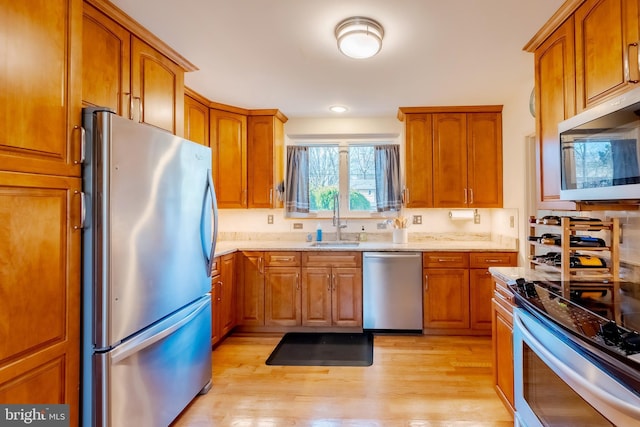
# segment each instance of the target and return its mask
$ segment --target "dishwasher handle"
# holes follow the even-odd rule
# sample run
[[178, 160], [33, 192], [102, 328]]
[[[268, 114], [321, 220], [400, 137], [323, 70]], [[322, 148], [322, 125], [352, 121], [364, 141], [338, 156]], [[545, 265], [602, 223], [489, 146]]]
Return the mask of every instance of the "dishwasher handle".
[[382, 252], [378, 253], [364, 253], [364, 258], [379, 258], [386, 259], [393, 258], [398, 259], [396, 258], [412, 259], [421, 257], [421, 253], [387, 253]]

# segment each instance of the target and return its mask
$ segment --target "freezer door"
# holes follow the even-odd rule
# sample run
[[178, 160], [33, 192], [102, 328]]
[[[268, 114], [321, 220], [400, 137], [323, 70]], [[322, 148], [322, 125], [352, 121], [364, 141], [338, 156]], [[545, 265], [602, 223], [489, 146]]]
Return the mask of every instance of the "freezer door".
[[210, 296], [208, 295], [184, 309], [121, 344], [109, 352], [94, 355], [95, 382], [94, 399], [94, 425], [98, 427], [117, 426], [165, 426], [170, 424], [197, 394], [210, 383], [212, 373], [210, 339], [211, 327], [211, 307]]
[[213, 255], [212, 209], [215, 199], [211, 178], [211, 152], [209, 148], [180, 138], [151, 126], [135, 123], [110, 113], [98, 113], [94, 153], [93, 221], [95, 269], [94, 273], [95, 345], [98, 349], [111, 347], [131, 335], [188, 304], [210, 290], [210, 261]]

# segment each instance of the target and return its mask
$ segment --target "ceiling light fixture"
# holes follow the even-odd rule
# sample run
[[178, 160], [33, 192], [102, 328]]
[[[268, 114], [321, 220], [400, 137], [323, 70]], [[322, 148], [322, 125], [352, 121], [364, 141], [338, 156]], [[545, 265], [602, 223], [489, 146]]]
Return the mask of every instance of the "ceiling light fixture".
[[349, 109], [345, 106], [339, 105], [334, 105], [329, 108], [330, 110], [331, 111], [335, 113], [343, 113], [347, 111]]
[[371, 57], [375, 55], [380, 51], [384, 34], [384, 29], [378, 22], [372, 19], [364, 17], [351, 17], [340, 22], [335, 29], [335, 35], [339, 50], [345, 55], [357, 59], [362, 59]]

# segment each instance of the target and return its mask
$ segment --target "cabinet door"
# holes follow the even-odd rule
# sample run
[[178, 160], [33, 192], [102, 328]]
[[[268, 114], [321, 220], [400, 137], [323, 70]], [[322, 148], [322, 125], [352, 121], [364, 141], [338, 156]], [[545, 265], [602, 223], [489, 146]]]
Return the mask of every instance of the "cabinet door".
[[215, 345], [220, 341], [222, 336], [221, 331], [221, 298], [222, 280], [221, 275], [216, 275], [212, 277], [211, 296], [211, 308], [212, 312], [211, 323], [211, 345]]
[[468, 167], [467, 144], [467, 115], [463, 113], [444, 113], [433, 115], [433, 179], [434, 207], [466, 207], [468, 203], [467, 174]]
[[184, 131], [184, 70], [175, 63], [146, 43], [134, 36], [132, 40], [131, 59], [131, 88], [134, 104], [133, 116], [134, 120], [164, 129], [178, 136], [182, 136]]
[[265, 269], [265, 325], [296, 326], [301, 324], [301, 312], [300, 269], [297, 267], [269, 267]]
[[0, 9], [0, 90], [2, 97], [0, 104], [0, 170], [16, 171], [69, 176], [80, 176], [80, 137], [81, 115], [81, 51], [82, 2], [78, 0], [33, 0], [29, 1], [5, 1]]
[[503, 180], [502, 133], [502, 113], [471, 113], [467, 115], [468, 133], [467, 137], [468, 143], [468, 206], [476, 208], [501, 208], [503, 204]]
[[513, 359], [513, 340], [512, 336], [513, 328], [513, 317], [511, 312], [504, 307], [494, 299], [492, 301], [492, 334], [494, 377], [494, 383], [497, 393], [511, 412], [514, 413], [514, 382]]
[[575, 11], [576, 109], [580, 112], [593, 106], [612, 96], [638, 86], [638, 83], [630, 83], [629, 68], [636, 67], [631, 72], [636, 80], [638, 75], [638, 57], [629, 54], [633, 50], [637, 54], [637, 47], [631, 50], [629, 44], [639, 42], [639, 0], [587, 0]]
[[240, 257], [240, 275], [238, 283], [237, 320], [239, 325], [247, 325], [260, 326], [264, 325], [264, 257], [262, 252], [243, 252]]
[[70, 405], [70, 425], [78, 425], [80, 345], [80, 206], [81, 179], [6, 172], [0, 172], [0, 218], [2, 242], [0, 248], [0, 326], [0, 402], [8, 404], [24, 404], [65, 403]]
[[331, 326], [332, 320], [331, 309], [332, 311], [331, 293], [332, 281], [331, 276], [332, 272], [330, 267], [311, 267], [307, 268], [302, 268], [302, 326]]
[[131, 34], [124, 28], [86, 2], [83, 5], [83, 45], [82, 68], [82, 101], [85, 106], [106, 107], [114, 111], [119, 115], [131, 118], [132, 111], [131, 106], [132, 100], [130, 90], [130, 68]]
[[334, 326], [351, 327], [355, 327], [362, 326], [362, 272], [360, 268], [333, 268], [332, 275], [332, 322]]
[[221, 286], [220, 293], [221, 303], [220, 312], [221, 338], [226, 335], [236, 326], [236, 301], [235, 260], [235, 254], [228, 254], [221, 257]]
[[210, 141], [213, 159], [213, 176], [217, 200], [219, 208], [247, 208], [247, 118], [243, 115], [220, 110], [210, 109]]
[[284, 167], [284, 127], [282, 122], [274, 116], [248, 116], [248, 125], [247, 160], [250, 166], [247, 171], [248, 208], [277, 208], [282, 207], [282, 195], [277, 193], [277, 186], [283, 181]]
[[189, 140], [209, 147], [209, 107], [203, 104], [191, 96], [186, 95], [184, 105], [184, 125], [185, 123], [184, 137]]
[[469, 269], [425, 269], [424, 298], [423, 311], [425, 328], [442, 329], [469, 329]]
[[559, 123], [575, 114], [574, 19], [570, 16], [535, 52], [535, 76], [537, 131], [536, 162], [537, 174], [537, 199], [538, 209], [575, 209], [574, 203], [560, 201], [560, 154], [559, 139], [557, 127]]
[[487, 331], [487, 336], [491, 328], [492, 316], [491, 301], [493, 294], [493, 281], [488, 269], [470, 269], [470, 325], [473, 330], [482, 330]]
[[407, 207], [412, 208], [424, 208], [433, 207], [433, 151], [432, 118], [432, 114], [407, 114], [405, 120], [405, 138], [406, 142], [405, 151], [405, 162], [406, 184], [405, 202]]

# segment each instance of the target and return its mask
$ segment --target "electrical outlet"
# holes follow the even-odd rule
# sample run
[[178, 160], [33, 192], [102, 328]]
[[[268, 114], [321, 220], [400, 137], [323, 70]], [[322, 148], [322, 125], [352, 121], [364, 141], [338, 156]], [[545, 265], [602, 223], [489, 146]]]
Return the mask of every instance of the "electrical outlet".
[[475, 212], [474, 217], [474, 224], [480, 224], [481, 220], [480, 215], [479, 213]]
[[514, 216], [510, 216], [509, 222], [510, 226], [510, 228], [514, 228], [515, 226], [515, 218]]
[[422, 216], [420, 215], [413, 215], [413, 224], [422, 224]]
[[293, 229], [296, 230], [302, 230], [303, 228], [303, 223], [293, 223]]
[[273, 224], [274, 222], [274, 216], [271, 214], [270, 213], [267, 217], [267, 223], [269, 224]]

